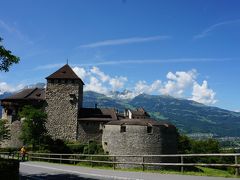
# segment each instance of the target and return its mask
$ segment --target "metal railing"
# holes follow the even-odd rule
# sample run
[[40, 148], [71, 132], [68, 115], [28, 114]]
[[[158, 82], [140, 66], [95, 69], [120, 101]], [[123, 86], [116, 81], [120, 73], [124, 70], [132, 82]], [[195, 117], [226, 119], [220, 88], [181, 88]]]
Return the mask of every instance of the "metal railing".
[[[161, 166], [176, 167], [180, 167], [181, 172], [183, 172], [185, 167], [193, 166], [214, 167], [230, 167], [235, 168], [235, 175], [239, 177], [240, 162], [239, 164], [240, 158], [240, 153], [224, 154], [181, 154], [159, 155], [102, 155], [80, 154], [68, 154], [46, 153], [29, 153], [26, 155], [26, 159], [32, 161], [32, 160], [53, 162], [58, 163], [70, 163], [75, 164], [81, 162], [85, 162], [89, 163], [93, 166], [98, 163], [104, 164], [108, 164], [112, 165], [113, 169], [115, 169], [117, 165], [125, 164], [126, 165], [136, 165], [141, 166], [143, 171], [144, 171], [147, 166]], [[230, 163], [213, 163], [195, 162], [191, 162], [191, 158], [206, 158], [215, 157], [222, 158], [227, 157], [232, 159]], [[21, 159], [20, 153], [16, 152], [11, 153], [7, 152], [0, 152], [0, 157], [11, 159]], [[149, 161], [148, 158], [162, 158], [163, 160], [157, 163]], [[164, 162], [164, 158], [175, 158], [175, 162]], [[137, 161], [136, 158], [140, 158]], [[125, 161], [126, 158], [129, 161]]]

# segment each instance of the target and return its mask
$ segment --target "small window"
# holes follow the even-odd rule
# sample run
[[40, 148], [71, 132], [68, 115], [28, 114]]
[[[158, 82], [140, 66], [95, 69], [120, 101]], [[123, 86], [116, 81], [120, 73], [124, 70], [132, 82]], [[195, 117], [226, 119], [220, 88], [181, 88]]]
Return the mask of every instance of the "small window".
[[104, 142], [104, 145], [107, 146], [107, 142]]
[[122, 132], [126, 132], [126, 126], [121, 126], [120, 130], [121, 134]]
[[99, 130], [102, 130], [103, 128], [103, 124], [101, 122], [99, 125]]
[[153, 129], [152, 126], [147, 126], [147, 133], [152, 134], [153, 133]]

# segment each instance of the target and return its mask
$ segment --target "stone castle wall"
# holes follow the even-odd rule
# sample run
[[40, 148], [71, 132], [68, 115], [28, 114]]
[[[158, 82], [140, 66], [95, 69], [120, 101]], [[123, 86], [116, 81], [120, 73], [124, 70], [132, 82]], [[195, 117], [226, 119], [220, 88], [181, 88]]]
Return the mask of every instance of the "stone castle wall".
[[9, 125], [10, 132], [10, 136], [9, 139], [5, 140], [4, 141], [1, 145], [2, 148], [6, 147], [19, 148], [24, 145], [23, 144], [22, 140], [20, 140], [21, 128], [22, 126], [21, 121], [15, 121]]
[[82, 106], [82, 85], [78, 82], [72, 80], [57, 82], [48, 82], [46, 90], [46, 100], [47, 104], [46, 108], [46, 112], [48, 116], [46, 126], [48, 133], [55, 139], [61, 139], [66, 140], [75, 141], [77, 137], [77, 126], [78, 108]]
[[78, 127], [77, 140], [80, 142], [84, 143], [88, 143], [90, 141], [95, 141], [101, 143], [102, 137], [102, 123], [98, 122], [84, 121], [79, 120], [78, 123]]
[[[120, 127], [122, 126], [116, 125], [105, 125], [105, 128], [103, 129], [102, 144], [105, 151], [109, 152], [110, 155], [159, 155], [167, 153], [168, 154], [172, 154], [177, 153], [177, 137], [176, 130], [170, 130], [163, 126], [153, 126], [153, 133], [147, 133], [147, 126], [133, 125], [126, 125], [126, 132], [120, 132]], [[154, 163], [161, 162], [166, 161], [164, 162], [176, 161], [176, 159], [167, 160], [166, 158], [154, 157], [155, 158], [146, 157], [144, 162], [150, 162]], [[116, 161], [123, 162], [129, 162], [129, 161], [142, 163], [142, 157], [133, 157], [129, 158], [119, 157]], [[121, 168], [127, 168], [140, 167], [142, 166], [133, 165], [121, 164], [117, 166]], [[152, 167], [152, 169], [159, 168], [161, 167]]]

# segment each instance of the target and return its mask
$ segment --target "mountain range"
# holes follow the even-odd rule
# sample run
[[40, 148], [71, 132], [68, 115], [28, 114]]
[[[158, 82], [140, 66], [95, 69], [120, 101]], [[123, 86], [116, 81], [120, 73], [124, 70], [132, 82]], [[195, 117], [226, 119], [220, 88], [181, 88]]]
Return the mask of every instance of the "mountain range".
[[[97, 106], [103, 108], [103, 107], [114, 108], [120, 112], [127, 108], [133, 109], [143, 107], [154, 119], [159, 120], [165, 120], [169, 121], [177, 127], [180, 132], [187, 134], [210, 134], [217, 137], [240, 137], [240, 113], [222, 109], [217, 107], [208, 106], [189, 100], [175, 98], [170, 96], [141, 94], [132, 99], [125, 99], [115, 98], [115, 96], [109, 97], [105, 96], [105, 95], [90, 91], [84, 92], [83, 107], [95, 107], [96, 103]], [[0, 98], [6, 97], [10, 93], [6, 93], [0, 96]]]
[[98, 107], [112, 107], [122, 111], [126, 108], [133, 108], [131, 109], [142, 107], [154, 118], [157, 120], [166, 120], [171, 122], [178, 128], [180, 132], [188, 134], [211, 134], [218, 137], [240, 137], [240, 113], [227, 110], [198, 103], [194, 101], [182, 99], [175, 98], [170, 96], [141, 94], [132, 99], [128, 99], [110, 98], [102, 94], [99, 94], [95, 92], [84, 92], [84, 107], [94, 107], [94, 104], [98, 103]]

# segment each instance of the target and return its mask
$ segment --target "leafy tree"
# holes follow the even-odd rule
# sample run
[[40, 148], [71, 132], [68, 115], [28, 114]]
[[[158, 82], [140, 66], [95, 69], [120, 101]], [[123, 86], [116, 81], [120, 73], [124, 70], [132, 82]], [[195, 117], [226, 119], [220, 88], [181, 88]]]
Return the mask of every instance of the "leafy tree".
[[191, 140], [185, 135], [178, 135], [178, 153], [181, 154], [185, 154], [190, 152], [192, 147], [191, 146]]
[[5, 72], [9, 71], [9, 67], [13, 64], [14, 64], [18, 63], [20, 59], [17, 56], [13, 55], [11, 51], [4, 48], [4, 47], [1, 43], [3, 39], [0, 36], [0, 71], [5, 71]]
[[178, 138], [178, 153], [184, 154], [188, 153], [189, 154], [196, 154], [213, 153], [218, 153], [220, 152], [220, 148], [219, 143], [217, 140], [213, 139], [201, 140], [197, 140], [191, 139], [185, 135], [179, 135]]
[[219, 142], [216, 140], [212, 139], [208, 139], [206, 140], [191, 140], [191, 153], [197, 153], [195, 154], [202, 153], [219, 153], [220, 151]]
[[0, 142], [1, 142], [6, 139], [8, 139], [10, 135], [10, 131], [8, 126], [7, 125], [7, 120], [3, 119], [0, 119]]
[[45, 126], [46, 120], [47, 115], [40, 109], [34, 108], [33, 106], [27, 105], [22, 108], [22, 109], [19, 113], [20, 118], [24, 118], [21, 131], [21, 135], [20, 137], [23, 141], [23, 142], [28, 144], [32, 144], [34, 150], [36, 144], [40, 143], [44, 138], [45, 135], [47, 131]]

